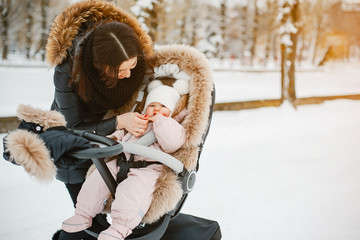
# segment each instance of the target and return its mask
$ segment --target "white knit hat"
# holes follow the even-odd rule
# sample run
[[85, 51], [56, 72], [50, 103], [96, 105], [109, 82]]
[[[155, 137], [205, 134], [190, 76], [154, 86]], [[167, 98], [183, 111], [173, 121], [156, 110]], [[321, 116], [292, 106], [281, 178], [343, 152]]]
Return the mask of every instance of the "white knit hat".
[[147, 88], [149, 93], [145, 102], [144, 111], [145, 111], [149, 104], [153, 102], [158, 102], [162, 104], [168, 108], [172, 113], [181, 95], [189, 93], [189, 82], [190, 78], [184, 71], [180, 71], [179, 67], [175, 64], [171, 64], [167, 63], [169, 64], [161, 65], [154, 69], [154, 78], [165, 77], [172, 77], [176, 79], [172, 87], [161, 84], [163, 83], [159, 80], [155, 80], [151, 81]]
[[155, 102], [161, 103], [162, 104], [167, 107], [170, 111], [171, 113], [174, 109], [176, 104], [180, 98], [180, 95], [178, 91], [172, 87], [166, 86], [167, 85], [162, 85], [158, 87], [157, 87], [148, 94], [145, 105], [145, 110], [149, 104]]

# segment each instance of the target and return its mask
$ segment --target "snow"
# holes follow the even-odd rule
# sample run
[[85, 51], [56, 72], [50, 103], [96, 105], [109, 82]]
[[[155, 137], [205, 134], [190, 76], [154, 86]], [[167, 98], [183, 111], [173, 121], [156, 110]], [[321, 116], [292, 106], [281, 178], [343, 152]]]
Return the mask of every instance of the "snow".
[[[210, 131], [201, 158], [199, 171], [195, 188], [188, 198], [182, 211], [193, 215], [219, 221], [224, 240], [242, 239], [247, 240], [339, 240], [357, 240], [360, 236], [360, 149], [359, 144], [360, 124], [360, 101], [344, 100], [336, 100], [317, 105], [304, 105], [295, 110], [287, 103], [280, 107], [235, 111], [215, 112]], [[47, 240], [60, 227], [62, 221], [72, 215], [73, 211], [72, 203], [63, 184], [57, 181], [45, 184], [37, 182], [26, 174], [24, 170], [5, 161], [0, 161], [0, 190], [2, 194], [0, 208], [0, 240], [25, 239]], [[1, 84], [0, 95], [0, 112], [2, 116], [13, 115], [18, 103], [26, 103], [47, 109], [51, 103], [53, 94], [52, 71], [45, 68], [20, 68], [0, 67]], [[214, 72], [218, 102], [250, 100], [276, 98], [280, 96], [280, 75], [276, 72], [243, 72], [227, 70]], [[297, 73], [297, 94], [301, 97], [312, 96], [360, 94], [360, 63], [350, 63], [329, 65], [320, 71], [313, 72], [309, 71]]]

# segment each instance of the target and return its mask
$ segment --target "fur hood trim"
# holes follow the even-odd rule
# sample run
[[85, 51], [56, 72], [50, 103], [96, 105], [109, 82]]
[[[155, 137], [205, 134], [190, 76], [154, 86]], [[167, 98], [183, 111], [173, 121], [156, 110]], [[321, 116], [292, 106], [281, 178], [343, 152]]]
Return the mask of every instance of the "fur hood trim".
[[[191, 79], [189, 83], [190, 93], [181, 97], [181, 98], [174, 110], [174, 114], [178, 113], [185, 108], [187, 109], [187, 114], [182, 122], [186, 135], [186, 139], [184, 145], [172, 155], [183, 163], [186, 168], [190, 171], [196, 168], [200, 146], [202, 142], [202, 138], [206, 131], [212, 98], [211, 93], [213, 89], [213, 82], [212, 71], [209, 63], [205, 56], [195, 48], [183, 45], [169, 45], [160, 47], [155, 51], [154, 56], [151, 60], [153, 67], [157, 67], [163, 64], [169, 63], [178, 65], [180, 69], [189, 75]], [[159, 179], [158, 179], [153, 196], [153, 202], [143, 220], [144, 222], [151, 223], [157, 221], [164, 214], [174, 209], [181, 198], [182, 194], [182, 190], [181, 185], [171, 170], [165, 167]]]
[[[186, 135], [186, 141], [182, 148], [197, 148], [201, 143], [202, 137], [206, 130], [210, 109], [211, 102], [212, 100], [211, 95], [214, 85], [210, 64], [204, 55], [196, 49], [192, 47], [184, 45], [166, 45], [157, 49], [153, 57], [150, 61], [154, 67], [168, 63], [177, 64], [182, 72], [183, 71], [189, 75], [191, 79], [189, 83], [190, 92], [188, 98], [187, 103], [182, 103], [186, 106], [182, 106], [181, 99], [177, 106], [179, 112], [182, 108], [186, 107], [187, 111], [187, 115], [182, 123], [185, 129]], [[186, 168], [190, 170], [195, 168], [197, 158], [195, 159], [187, 160], [183, 160]]]
[[76, 3], [71, 5], [57, 16], [54, 20], [52, 25], [50, 31], [46, 47], [46, 58], [51, 67], [55, 66], [61, 63], [67, 56], [67, 50], [72, 44], [74, 39], [77, 34], [82, 23], [88, 20], [93, 20], [98, 22], [103, 21], [116, 21], [125, 23], [132, 27], [139, 38], [145, 55], [147, 57], [151, 56], [153, 49], [153, 44], [150, 37], [141, 26], [137, 19], [129, 13], [117, 8], [111, 3], [98, 0], [90, 0]]

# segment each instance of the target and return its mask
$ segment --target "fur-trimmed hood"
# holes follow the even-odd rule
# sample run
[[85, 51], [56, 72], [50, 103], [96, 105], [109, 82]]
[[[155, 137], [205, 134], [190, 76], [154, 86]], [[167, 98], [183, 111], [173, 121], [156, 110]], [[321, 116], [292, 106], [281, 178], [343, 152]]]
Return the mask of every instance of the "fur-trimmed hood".
[[63, 11], [55, 18], [51, 27], [46, 47], [46, 59], [51, 66], [55, 66], [63, 62], [68, 55], [67, 49], [72, 46], [74, 40], [78, 33], [82, 23], [89, 21], [99, 22], [104, 21], [116, 21], [124, 23], [132, 27], [139, 38], [146, 58], [151, 56], [153, 52], [153, 44], [151, 39], [134, 16], [122, 10], [117, 8], [111, 3], [98, 0], [87, 0], [89, 1], [84, 1], [73, 4]]

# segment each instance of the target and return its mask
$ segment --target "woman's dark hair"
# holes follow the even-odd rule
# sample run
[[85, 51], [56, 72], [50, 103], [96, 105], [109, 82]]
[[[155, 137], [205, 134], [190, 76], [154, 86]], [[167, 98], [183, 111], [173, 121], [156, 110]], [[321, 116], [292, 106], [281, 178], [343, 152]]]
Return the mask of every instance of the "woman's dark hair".
[[[98, 77], [99, 81], [104, 81], [106, 86], [110, 88], [114, 87], [118, 81], [118, 73], [120, 65], [125, 61], [135, 57], [142, 56], [142, 50], [139, 39], [132, 28], [126, 24], [118, 22], [108, 22], [106, 23], [101, 23], [95, 26], [94, 29], [87, 38], [82, 54], [80, 57], [81, 64], [76, 64], [79, 69], [74, 69], [73, 74], [73, 78], [79, 77], [79, 84], [77, 88], [78, 93], [82, 99], [86, 101], [90, 98], [92, 90], [90, 84], [88, 84], [90, 78]], [[72, 79], [73, 82], [76, 79]]]

